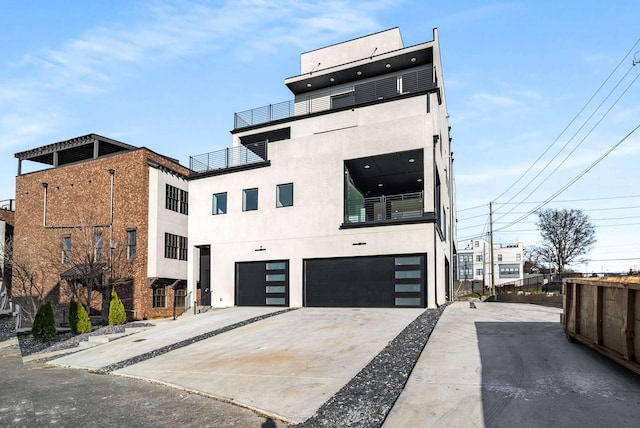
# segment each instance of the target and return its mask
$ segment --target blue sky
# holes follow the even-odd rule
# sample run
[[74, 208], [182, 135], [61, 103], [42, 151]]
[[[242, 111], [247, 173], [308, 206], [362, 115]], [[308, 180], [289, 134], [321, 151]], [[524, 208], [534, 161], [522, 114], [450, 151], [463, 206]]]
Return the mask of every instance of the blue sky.
[[0, 200], [13, 198], [17, 162], [14, 153], [90, 133], [96, 133], [170, 156], [187, 165], [191, 156], [230, 146], [234, 112], [292, 99], [282, 79], [299, 74], [299, 53], [397, 26], [406, 46], [432, 40], [432, 27], [439, 28], [447, 102], [451, 121], [456, 174], [460, 248], [470, 239], [486, 233], [490, 201], [494, 201], [495, 242], [538, 244], [534, 215], [525, 215], [538, 207], [583, 209], [596, 226], [598, 245], [576, 269], [613, 272], [640, 266], [640, 130], [623, 140], [640, 122], [640, 65], [632, 67], [633, 56], [640, 59], [640, 4], [636, 0], [607, 2], [583, 1], [442, 2], [390, 0], [344, 1], [134, 1], [24, 0], [0, 2]]

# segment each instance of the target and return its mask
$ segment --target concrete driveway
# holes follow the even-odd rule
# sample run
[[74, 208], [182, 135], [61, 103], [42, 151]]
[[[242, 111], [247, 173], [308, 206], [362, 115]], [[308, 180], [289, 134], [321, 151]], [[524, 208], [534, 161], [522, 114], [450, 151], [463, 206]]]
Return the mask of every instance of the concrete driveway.
[[[397, 335], [424, 310], [420, 309], [336, 308], [301, 308], [244, 326], [127, 367], [114, 371], [115, 374], [146, 379], [206, 394], [291, 422], [300, 422], [311, 416], [321, 405], [352, 378]], [[273, 309], [241, 307], [219, 310], [174, 321], [164, 321], [146, 331], [52, 361], [53, 364], [69, 367], [97, 369], [193, 335], [195, 331], [213, 330], [221, 326], [262, 314]]]

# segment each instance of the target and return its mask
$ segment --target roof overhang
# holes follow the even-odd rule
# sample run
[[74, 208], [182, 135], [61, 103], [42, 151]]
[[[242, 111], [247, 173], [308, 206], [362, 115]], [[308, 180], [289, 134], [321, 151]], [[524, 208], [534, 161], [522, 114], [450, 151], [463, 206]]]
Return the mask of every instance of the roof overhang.
[[285, 84], [296, 95], [325, 88], [391, 73], [396, 73], [402, 70], [419, 66], [433, 64], [433, 41], [420, 44], [375, 56], [369, 57], [330, 68], [318, 70], [285, 79]]

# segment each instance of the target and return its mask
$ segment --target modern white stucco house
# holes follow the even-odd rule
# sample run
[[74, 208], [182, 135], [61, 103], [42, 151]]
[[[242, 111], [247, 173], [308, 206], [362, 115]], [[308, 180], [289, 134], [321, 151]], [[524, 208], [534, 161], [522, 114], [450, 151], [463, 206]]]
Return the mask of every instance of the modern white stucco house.
[[399, 29], [392, 29], [301, 54], [301, 74], [284, 80], [296, 99], [235, 114], [233, 148], [191, 157], [189, 182], [188, 249], [188, 288], [202, 305], [221, 307], [240, 305], [312, 306], [433, 307], [446, 301], [452, 290], [455, 243], [455, 191], [451, 145], [437, 29], [431, 41], [404, 48]]

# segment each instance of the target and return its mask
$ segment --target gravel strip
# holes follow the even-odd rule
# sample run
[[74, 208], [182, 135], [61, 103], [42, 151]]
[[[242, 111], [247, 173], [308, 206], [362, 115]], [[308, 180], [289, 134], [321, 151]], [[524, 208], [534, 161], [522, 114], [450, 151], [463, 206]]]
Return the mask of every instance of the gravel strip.
[[97, 336], [125, 332], [125, 328], [142, 327], [150, 327], [155, 325], [150, 323], [140, 323], [136, 322], [122, 325], [108, 326], [99, 327], [89, 333], [75, 335], [70, 332], [60, 333], [47, 342], [42, 342], [30, 335], [18, 335], [21, 352], [23, 357], [43, 352], [49, 352], [78, 347], [79, 343], [87, 341], [90, 336]]
[[15, 321], [11, 318], [4, 319], [0, 319], [0, 342], [6, 341], [16, 337], [15, 326]]
[[287, 309], [259, 316], [255, 317], [233, 324], [183, 340], [173, 344], [165, 346], [155, 350], [103, 367], [93, 372], [104, 374], [144, 361], [209, 338], [240, 327], [265, 319], [297, 309], [298, 308], [287, 308]]
[[417, 361], [446, 305], [436, 309], [428, 309], [419, 316], [397, 336], [366, 366], [349, 382], [318, 409], [315, 414], [305, 421], [292, 427], [332, 427], [341, 426], [371, 428], [380, 427], [403, 389]]

